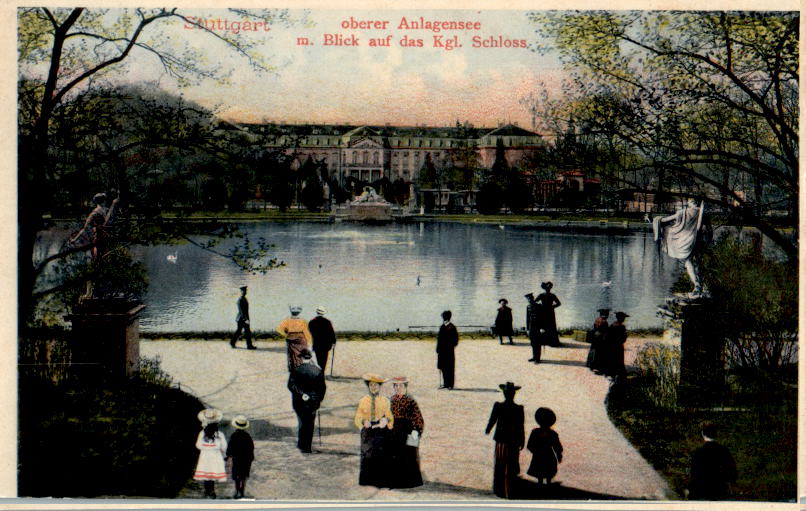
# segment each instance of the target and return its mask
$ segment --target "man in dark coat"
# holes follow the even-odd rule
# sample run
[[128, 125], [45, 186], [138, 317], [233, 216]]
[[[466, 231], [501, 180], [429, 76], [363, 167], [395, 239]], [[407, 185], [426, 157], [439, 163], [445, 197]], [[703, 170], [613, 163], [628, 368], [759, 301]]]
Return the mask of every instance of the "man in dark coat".
[[451, 322], [452, 313], [449, 310], [442, 313], [443, 325], [441, 325], [438, 334], [436, 347], [437, 359], [437, 367], [442, 372], [443, 384], [438, 388], [446, 388], [450, 390], [454, 388], [455, 352], [455, 348], [458, 344], [458, 332], [455, 326]]
[[515, 393], [522, 387], [516, 385], [512, 382], [507, 382], [499, 386], [503, 392], [505, 400], [494, 404], [485, 432], [486, 435], [495, 427], [494, 439], [496, 443], [494, 471], [493, 490], [497, 496], [505, 498], [513, 498], [520, 470], [519, 461], [519, 454], [524, 446], [524, 407], [514, 402]]
[[513, 324], [512, 309], [508, 307], [508, 301], [503, 298], [498, 301], [500, 305], [495, 320], [495, 329], [496, 333], [499, 337], [499, 344], [503, 344], [503, 336], [507, 336], [509, 339], [509, 344], [513, 344]]
[[528, 293], [525, 297], [528, 301], [526, 312], [526, 326], [532, 350], [532, 358], [527, 360], [536, 364], [540, 362], [541, 358], [541, 353], [542, 337], [540, 333], [540, 306], [535, 300], [533, 293]]
[[242, 293], [237, 303], [238, 312], [236, 317], [237, 329], [230, 342], [231, 347], [235, 348], [236, 343], [243, 331], [246, 341], [247, 349], [257, 349], [252, 343], [252, 339], [249, 316], [249, 306], [248, 301], [246, 298], [247, 290], [247, 286], [242, 286], [240, 289]]
[[288, 387], [292, 395], [292, 406], [298, 418], [299, 427], [298, 432], [298, 447], [302, 453], [312, 453], [312, 442], [316, 413], [325, 395], [326, 387], [323, 370], [312, 360], [312, 353], [306, 349], [301, 352], [302, 363], [291, 371], [288, 382]]
[[737, 472], [735, 462], [729, 450], [715, 440], [717, 433], [716, 427], [712, 424], [706, 424], [701, 431], [705, 443], [695, 451], [691, 458], [689, 489], [688, 500], [726, 500], [729, 495], [729, 485], [737, 480]]
[[326, 373], [326, 368], [329, 352], [336, 341], [336, 336], [331, 321], [324, 317], [326, 310], [320, 305], [316, 310], [316, 317], [310, 320], [308, 324], [308, 328], [312, 336], [313, 350], [316, 356], [316, 361], [321, 368], [323, 373]]

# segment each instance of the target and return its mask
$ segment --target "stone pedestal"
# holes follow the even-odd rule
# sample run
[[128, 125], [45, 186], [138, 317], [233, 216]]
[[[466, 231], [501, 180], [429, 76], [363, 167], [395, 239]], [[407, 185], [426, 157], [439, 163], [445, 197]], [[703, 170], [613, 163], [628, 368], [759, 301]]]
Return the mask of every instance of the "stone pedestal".
[[84, 301], [75, 307], [72, 314], [66, 317], [72, 322], [73, 343], [72, 341], [72, 361], [83, 366], [90, 371], [96, 370], [115, 376], [129, 376], [139, 370], [139, 316], [145, 307], [142, 303], [120, 300], [107, 300], [93, 299]]
[[725, 389], [725, 365], [724, 340], [718, 331], [720, 322], [720, 313], [712, 302], [703, 301], [694, 303], [683, 303], [678, 306], [677, 318], [680, 323], [681, 371], [678, 395], [681, 404], [685, 406], [708, 407], [720, 402]]

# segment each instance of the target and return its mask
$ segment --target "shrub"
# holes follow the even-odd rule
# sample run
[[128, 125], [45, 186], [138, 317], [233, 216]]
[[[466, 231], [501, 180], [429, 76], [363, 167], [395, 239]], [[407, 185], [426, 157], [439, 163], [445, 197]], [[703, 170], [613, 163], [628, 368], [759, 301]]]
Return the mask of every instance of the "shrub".
[[642, 387], [648, 398], [654, 405], [660, 408], [673, 409], [677, 407], [677, 392], [680, 379], [681, 355], [679, 346], [671, 346], [658, 343], [648, 343], [638, 351], [636, 361], [639, 373], [646, 384]]

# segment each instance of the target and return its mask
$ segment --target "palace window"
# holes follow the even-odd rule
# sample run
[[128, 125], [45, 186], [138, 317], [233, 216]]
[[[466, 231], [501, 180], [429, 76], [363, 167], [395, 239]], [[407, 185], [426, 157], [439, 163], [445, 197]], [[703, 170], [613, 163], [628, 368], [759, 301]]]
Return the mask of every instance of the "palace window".
[[352, 162], [353, 164], [357, 164], [358, 162], [358, 153], [357, 151], [353, 151], [352, 154]]
[[374, 152], [373, 155], [373, 164], [377, 165], [379, 162], [379, 154], [378, 152]]
[[369, 160], [369, 155], [368, 151], [364, 151], [362, 154], [362, 163], [364, 164], [368, 164]]

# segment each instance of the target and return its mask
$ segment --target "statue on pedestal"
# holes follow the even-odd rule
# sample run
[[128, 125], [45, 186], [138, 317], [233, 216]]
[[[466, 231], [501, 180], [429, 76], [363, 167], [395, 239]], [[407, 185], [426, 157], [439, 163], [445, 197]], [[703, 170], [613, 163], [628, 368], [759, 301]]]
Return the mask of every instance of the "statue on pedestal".
[[698, 206], [693, 198], [689, 198], [686, 203], [673, 214], [665, 217], [656, 216], [653, 220], [653, 231], [655, 241], [665, 248], [666, 253], [671, 257], [683, 260], [688, 275], [694, 286], [694, 290], [689, 295], [690, 300], [701, 298], [707, 294], [703, 287], [698, 261], [701, 249], [701, 232], [703, 224], [703, 215], [704, 205], [703, 201]]

